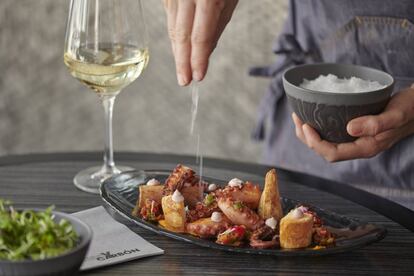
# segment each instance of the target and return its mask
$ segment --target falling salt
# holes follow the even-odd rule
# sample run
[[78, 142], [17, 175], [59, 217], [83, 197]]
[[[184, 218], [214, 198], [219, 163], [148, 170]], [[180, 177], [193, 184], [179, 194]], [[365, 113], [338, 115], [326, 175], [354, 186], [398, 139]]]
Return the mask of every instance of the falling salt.
[[198, 110], [199, 95], [199, 91], [198, 84], [194, 82], [192, 82], [191, 85], [190, 89], [191, 89], [192, 102], [191, 111], [191, 118], [190, 131], [190, 135], [193, 136]]
[[190, 87], [192, 100], [191, 113], [190, 135], [192, 138], [196, 137], [196, 162], [199, 166], [199, 172], [200, 184], [202, 183], [203, 169], [203, 156], [201, 152], [200, 151], [200, 134], [198, 128], [195, 133], [198, 110], [199, 96], [199, 88], [198, 83], [194, 82], [192, 82]]

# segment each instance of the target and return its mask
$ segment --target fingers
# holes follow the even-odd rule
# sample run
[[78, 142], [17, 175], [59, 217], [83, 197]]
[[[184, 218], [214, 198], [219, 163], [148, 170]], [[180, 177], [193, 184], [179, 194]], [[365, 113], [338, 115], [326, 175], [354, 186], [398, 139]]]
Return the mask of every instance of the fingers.
[[311, 149], [312, 149], [327, 160], [331, 162], [335, 161], [334, 155], [336, 150], [334, 145], [326, 141], [322, 140], [318, 134], [308, 125], [303, 123], [298, 116], [294, 113], [292, 113], [292, 118], [295, 125], [295, 130], [297, 138]]
[[303, 131], [308, 147], [312, 149], [328, 161], [333, 162], [362, 158], [370, 158], [374, 156], [393, 145], [396, 140], [396, 134], [394, 130], [382, 133], [383, 138], [370, 136], [360, 138], [354, 141], [355, 142], [335, 144], [321, 139], [317, 132], [308, 125], [306, 123], [303, 127]]
[[334, 162], [362, 158], [370, 158], [375, 156], [381, 152], [388, 149], [393, 146], [396, 142], [410, 134], [414, 128], [414, 122], [408, 124], [401, 128], [393, 129], [382, 132], [374, 136], [367, 136], [359, 138], [353, 142], [347, 143], [342, 143], [338, 144], [329, 142], [325, 140], [321, 139], [320, 135], [311, 127], [307, 124], [304, 124], [296, 114], [292, 112], [292, 118], [295, 125], [296, 136], [306, 145], [325, 159], [330, 162]]
[[191, 35], [193, 26], [193, 22], [195, 11], [195, 5], [193, 1], [185, 0], [178, 0], [178, 9], [176, 17], [176, 22], [174, 32], [174, 38], [173, 42], [177, 76], [178, 83], [182, 86], [186, 85], [190, 83], [192, 78], [191, 61], [190, 62], [191, 54]]
[[292, 113], [292, 118], [294, 122], [295, 126], [295, 130], [297, 138], [299, 138], [299, 140], [305, 144], [307, 144], [306, 139], [304, 135], [302, 125], [303, 127], [303, 123], [298, 116], [294, 113]]
[[402, 109], [390, 109], [378, 115], [374, 116], [372, 115], [360, 117], [352, 120], [348, 123], [347, 128], [348, 133], [352, 136], [360, 137], [365, 136], [374, 136], [384, 131], [392, 129], [397, 128], [407, 123], [407, 117], [405, 113]]
[[208, 60], [215, 44], [217, 28], [221, 12], [224, 7], [224, 1], [218, 0], [203, 0], [197, 2], [197, 6], [196, 8], [193, 29], [191, 39], [191, 66], [193, 71], [192, 74], [193, 79], [198, 81], [202, 80], [206, 72], [208, 64]]
[[337, 158], [337, 152], [336, 145], [325, 140], [322, 140], [317, 132], [307, 124], [304, 124], [302, 128], [303, 128], [303, 132], [305, 137], [306, 143], [310, 149], [314, 150], [315, 151], [320, 155], [330, 162], [338, 161]]
[[381, 144], [384, 145], [383, 148], [384, 150], [389, 148], [393, 146], [395, 143], [404, 138], [414, 133], [414, 121], [411, 121], [402, 127], [382, 132], [375, 136], [376, 141]]
[[[224, 30], [226, 26], [230, 20], [232, 16], [232, 14], [237, 5], [238, 1], [239, 0], [227, 0], [226, 5], [223, 10], [219, 20], [216, 34], [215, 43], [217, 43], [217, 42]], [[213, 48], [215, 48], [216, 45], [215, 44]]]
[[296, 135], [302, 142], [321, 156], [326, 160], [330, 162], [334, 162], [359, 158], [369, 158], [377, 154], [392, 145], [395, 137], [395, 131], [390, 131], [382, 133], [380, 138], [368, 137], [362, 137], [351, 143], [344, 143], [338, 144], [329, 142], [325, 140], [321, 139], [320, 135], [311, 127], [307, 124], [304, 124], [296, 114], [292, 112], [292, 118], [294, 122], [295, 126]]
[[178, 4], [177, 6], [177, 1], [165, 0], [164, 1], [164, 8], [167, 15], [167, 19], [168, 33], [171, 43], [173, 54], [175, 57], [175, 42], [174, 44], [175, 38], [175, 29], [177, 12]]
[[183, 86], [190, 83], [192, 79], [199, 81], [203, 79], [207, 70], [209, 58], [216, 45], [219, 38], [230, 18], [239, 0], [164, 0], [164, 6], [168, 16], [168, 31], [171, 42], [176, 65], [177, 77], [178, 83]]
[[365, 136], [373, 136], [385, 131], [402, 127], [403, 126], [414, 119], [414, 89], [410, 88], [406, 88], [392, 97], [385, 110], [385, 111], [378, 115], [374, 116], [363, 116], [350, 121], [347, 126], [347, 130], [350, 135], [358, 137]]
[[303, 124], [297, 116], [293, 113], [292, 117], [296, 127], [296, 136], [309, 147], [328, 161], [332, 162], [362, 158], [370, 158], [390, 148], [396, 143], [402, 139], [414, 133], [414, 89], [409, 88], [394, 95], [386, 108], [384, 112], [378, 115], [363, 116], [352, 120], [348, 123], [347, 128], [348, 133], [359, 138], [353, 142], [336, 144], [321, 139], [318, 133], [307, 124]]

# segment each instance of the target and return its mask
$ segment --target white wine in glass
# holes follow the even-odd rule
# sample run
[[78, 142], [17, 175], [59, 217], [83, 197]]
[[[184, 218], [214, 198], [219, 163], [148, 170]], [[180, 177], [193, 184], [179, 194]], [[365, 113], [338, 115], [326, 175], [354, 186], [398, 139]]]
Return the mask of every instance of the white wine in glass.
[[[145, 68], [148, 57], [148, 49], [139, 49], [133, 46], [118, 44], [110, 45], [100, 45], [97, 53], [88, 56], [89, 48], [80, 49], [74, 55], [68, 52], [64, 54], [64, 61], [72, 75], [74, 77], [86, 85], [100, 95], [115, 95], [121, 91], [121, 89], [133, 82], [141, 73]], [[77, 55], [83, 57], [82, 61], [76, 58]]]
[[116, 167], [113, 158], [112, 125], [112, 115], [114, 100], [122, 89], [138, 78], [147, 65], [149, 57], [147, 42], [147, 37], [140, 0], [71, 0], [66, 35], [64, 57], [64, 62], [73, 76], [92, 90], [96, 92], [102, 102], [105, 112], [105, 142], [104, 163], [102, 167], [92, 167], [79, 172], [74, 179], [74, 184], [79, 188], [87, 192], [98, 193], [101, 184], [105, 179], [122, 171], [132, 169], [125, 167]]

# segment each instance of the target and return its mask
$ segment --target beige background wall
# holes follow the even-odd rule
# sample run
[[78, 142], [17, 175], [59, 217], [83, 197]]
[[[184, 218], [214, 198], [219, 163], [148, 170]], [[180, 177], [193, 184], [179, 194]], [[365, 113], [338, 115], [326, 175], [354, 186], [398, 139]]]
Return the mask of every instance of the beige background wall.
[[[96, 96], [70, 76], [62, 61], [65, 25], [70, 0], [0, 0], [0, 155], [39, 152], [103, 150], [103, 112]], [[262, 146], [251, 141], [250, 134], [255, 122], [258, 104], [268, 84], [268, 80], [247, 77], [248, 66], [271, 64], [275, 58], [271, 51], [272, 42], [279, 31], [286, 14], [288, 0], [239, 0], [239, 4], [211, 60], [208, 76], [200, 87], [200, 102], [198, 126], [201, 130], [201, 151], [207, 156], [254, 162], [260, 161]], [[141, 151], [195, 154], [196, 139], [189, 136], [191, 97], [189, 88], [179, 88], [175, 79], [175, 71], [166, 30], [165, 17], [161, 0], [144, 0], [150, 39], [151, 56], [149, 66], [142, 76], [119, 96], [115, 108], [114, 129], [115, 149], [119, 151]], [[412, 192], [364, 187], [369, 191], [398, 201], [413, 209]]]
[[[0, 0], [0, 155], [19, 153], [67, 151], [101, 150], [103, 141], [103, 112], [96, 96], [69, 75], [62, 60], [65, 26], [69, 1], [47, 0]], [[201, 145], [204, 155], [248, 161], [259, 161], [262, 147], [250, 140], [250, 133], [255, 121], [258, 103], [266, 88], [268, 80], [247, 77], [247, 70], [250, 65], [268, 64], [274, 61], [271, 45], [280, 28], [286, 13], [287, 0], [240, 0], [232, 20], [224, 34], [212, 59], [208, 75], [200, 87], [200, 104], [198, 124], [202, 130]], [[146, 151], [184, 153], [194, 153], [195, 139], [189, 137], [191, 97], [188, 89], [179, 88], [176, 83], [174, 66], [166, 31], [166, 22], [161, 0], [144, 0], [150, 39], [151, 56], [149, 66], [142, 76], [119, 96], [115, 106], [114, 131], [116, 150], [129, 151]]]

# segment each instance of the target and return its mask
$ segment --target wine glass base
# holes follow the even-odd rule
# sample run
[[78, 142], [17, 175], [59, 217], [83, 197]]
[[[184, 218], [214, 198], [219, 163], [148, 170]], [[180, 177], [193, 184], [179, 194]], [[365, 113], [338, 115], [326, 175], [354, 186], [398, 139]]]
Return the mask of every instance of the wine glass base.
[[124, 166], [116, 167], [115, 173], [111, 174], [103, 171], [101, 166], [94, 166], [96, 167], [91, 167], [83, 170], [76, 174], [73, 180], [76, 187], [81, 190], [89, 193], [100, 194], [100, 187], [102, 182], [108, 178], [112, 176], [120, 173], [124, 171], [134, 170], [135, 169], [130, 167]]

